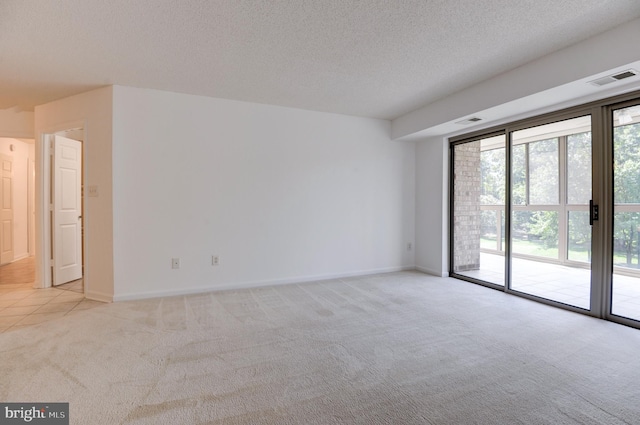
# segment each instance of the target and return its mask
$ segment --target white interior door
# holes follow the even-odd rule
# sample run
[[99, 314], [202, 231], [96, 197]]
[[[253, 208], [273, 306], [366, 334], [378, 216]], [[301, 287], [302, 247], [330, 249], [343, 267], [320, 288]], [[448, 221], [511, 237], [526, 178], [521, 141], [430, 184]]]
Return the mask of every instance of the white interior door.
[[0, 155], [0, 172], [1, 176], [0, 193], [0, 264], [10, 263], [14, 259], [13, 238], [13, 199], [12, 188], [13, 190], [12, 172], [12, 158], [5, 155]]
[[82, 277], [82, 237], [81, 176], [82, 144], [78, 141], [59, 136], [54, 136], [53, 187], [53, 285], [60, 285], [78, 279]]

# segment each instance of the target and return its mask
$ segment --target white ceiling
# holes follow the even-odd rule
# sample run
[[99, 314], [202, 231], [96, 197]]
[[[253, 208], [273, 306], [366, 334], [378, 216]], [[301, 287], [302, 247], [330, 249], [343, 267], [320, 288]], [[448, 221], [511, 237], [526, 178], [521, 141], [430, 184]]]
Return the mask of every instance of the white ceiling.
[[463, 89], [640, 16], [640, 0], [179, 0], [0, 0], [0, 109], [14, 108], [30, 110], [36, 105], [108, 84], [148, 88], [355, 115], [391, 119]]

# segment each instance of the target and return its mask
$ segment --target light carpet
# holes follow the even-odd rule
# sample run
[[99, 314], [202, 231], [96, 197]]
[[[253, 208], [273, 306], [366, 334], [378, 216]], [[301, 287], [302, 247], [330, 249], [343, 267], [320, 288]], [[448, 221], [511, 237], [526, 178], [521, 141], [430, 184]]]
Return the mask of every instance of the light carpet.
[[415, 271], [320, 282], [108, 304], [29, 328], [0, 334], [0, 401], [69, 402], [72, 424], [640, 424], [640, 330], [557, 309], [455, 279], [430, 277]]

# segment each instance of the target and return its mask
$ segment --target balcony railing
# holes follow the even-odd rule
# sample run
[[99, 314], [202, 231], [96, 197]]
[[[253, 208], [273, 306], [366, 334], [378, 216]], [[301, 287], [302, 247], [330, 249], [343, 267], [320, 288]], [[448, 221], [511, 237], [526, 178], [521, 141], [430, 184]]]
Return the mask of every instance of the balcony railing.
[[[513, 257], [583, 268], [590, 268], [591, 256], [591, 227], [588, 220], [588, 205], [541, 205], [535, 206], [513, 205], [512, 210], [512, 253]], [[635, 223], [640, 223], [640, 204], [615, 205], [614, 224], [614, 273], [640, 278], [640, 227]], [[505, 207], [501, 205], [481, 205], [481, 226], [480, 247], [482, 252], [504, 255], [505, 243]]]

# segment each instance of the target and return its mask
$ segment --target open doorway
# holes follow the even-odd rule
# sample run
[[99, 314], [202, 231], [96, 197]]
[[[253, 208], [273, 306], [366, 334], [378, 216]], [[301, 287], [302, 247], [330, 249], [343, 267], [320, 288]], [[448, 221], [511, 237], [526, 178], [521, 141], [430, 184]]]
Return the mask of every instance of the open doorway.
[[[84, 132], [81, 127], [44, 134], [41, 147], [44, 160], [40, 162], [40, 170], [37, 174], [36, 148], [35, 140], [29, 139], [0, 138], [0, 284], [29, 284], [39, 288], [62, 285], [82, 280], [84, 274], [83, 265], [83, 207], [82, 192], [83, 174], [82, 147]], [[41, 176], [43, 200], [39, 207], [36, 201], [36, 174]], [[40, 227], [38, 237], [36, 226], [36, 209], [41, 208], [44, 225]], [[40, 279], [36, 279], [36, 266], [41, 260], [47, 267]], [[37, 250], [37, 239], [42, 241], [42, 251]], [[35, 255], [43, 255], [39, 260]]]
[[34, 197], [35, 191], [34, 170], [35, 158], [35, 144], [33, 139], [7, 138], [3, 136], [0, 140], [0, 284], [4, 285], [33, 283], [35, 279], [35, 244]]
[[[34, 140], [10, 139], [5, 153], [0, 139], [0, 189], [0, 208], [4, 214], [0, 219], [0, 229], [9, 229], [0, 235], [0, 241], [5, 244], [0, 250], [13, 258], [4, 266], [0, 265], [0, 333], [51, 320], [65, 315], [71, 311], [85, 309], [96, 303], [85, 298], [88, 285], [85, 281], [84, 252], [84, 205], [82, 193], [85, 131], [80, 121], [75, 127], [70, 129], [75, 123], [62, 127], [48, 129]], [[28, 159], [21, 158], [18, 154], [25, 145], [29, 151]], [[26, 198], [25, 202], [13, 200], [16, 195]], [[60, 243], [64, 244], [62, 250], [54, 248]]]

